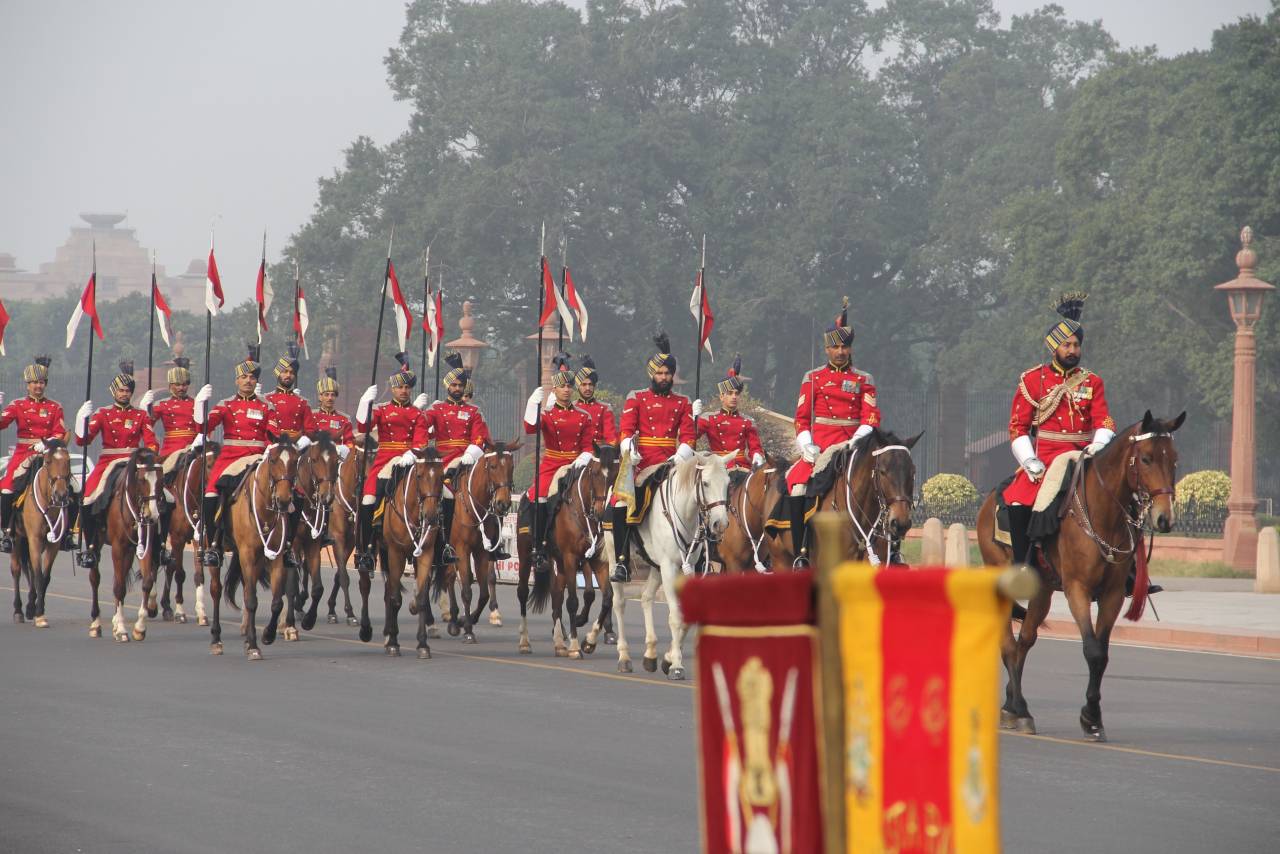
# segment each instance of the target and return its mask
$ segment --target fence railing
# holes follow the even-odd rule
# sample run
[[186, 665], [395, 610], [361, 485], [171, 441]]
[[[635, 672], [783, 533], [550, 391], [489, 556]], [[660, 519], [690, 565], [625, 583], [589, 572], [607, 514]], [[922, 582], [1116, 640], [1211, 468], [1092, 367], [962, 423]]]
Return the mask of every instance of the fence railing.
[[[1177, 506], [1174, 528], [1171, 534], [1185, 536], [1222, 536], [1228, 511], [1225, 502], [1201, 502], [1189, 501]], [[981, 503], [977, 502], [963, 506], [930, 507], [922, 498], [914, 503], [912, 515], [913, 525], [920, 526], [930, 517], [938, 517], [946, 526], [958, 522], [970, 528], [975, 527]]]

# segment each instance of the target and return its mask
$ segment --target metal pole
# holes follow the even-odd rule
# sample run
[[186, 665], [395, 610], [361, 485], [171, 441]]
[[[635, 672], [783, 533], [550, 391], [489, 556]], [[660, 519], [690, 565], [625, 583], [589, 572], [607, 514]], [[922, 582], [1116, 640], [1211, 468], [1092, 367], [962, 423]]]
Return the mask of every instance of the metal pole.
[[701, 363], [703, 348], [703, 336], [705, 316], [703, 305], [707, 300], [705, 293], [706, 285], [705, 269], [706, 263], [706, 236], [704, 232], [702, 243], [702, 252], [701, 265], [698, 276], [699, 284], [698, 329], [696, 344], [695, 399], [700, 399], [701, 395], [700, 390]]
[[[86, 388], [84, 400], [88, 401], [91, 396], [92, 371], [95, 333], [92, 324], [97, 321], [91, 317], [88, 335], [89, 343], [86, 376]], [[82, 458], [81, 495], [81, 510], [83, 513], [83, 491], [84, 485], [87, 481], [87, 465], [88, 443], [87, 440], [81, 451]], [[77, 528], [77, 557], [84, 547], [84, 519], [80, 518]], [[94, 283], [95, 313], [96, 315], [96, 240], [92, 248], [92, 270], [91, 277]], [[88, 433], [89, 417], [84, 422], [83, 434], [87, 437]]]
[[148, 391], [153, 390], [153, 382], [152, 378], [153, 368], [153, 352], [155, 317], [155, 295], [157, 284], [156, 280], [155, 253], [153, 250], [153, 266], [150, 299], [149, 326], [148, 359], [147, 363], [148, 371]]
[[[543, 313], [545, 309], [545, 288], [544, 283], [548, 274], [547, 261], [545, 254], [545, 221], [542, 225], [542, 237], [540, 243], [540, 263], [538, 280], [539, 306], [538, 315], [536, 377], [537, 387], [542, 387], [542, 375]], [[540, 489], [541, 427], [542, 404], [536, 406], [535, 421], [535, 457], [533, 471], [533, 503], [532, 514], [535, 537], [538, 530]], [[533, 544], [534, 552], [541, 553], [541, 543], [535, 540]]]
[[[437, 349], [435, 361], [435, 388], [433, 400], [440, 400], [440, 385], [441, 355], [438, 348], [443, 344], [442, 340], [434, 342]], [[437, 316], [437, 323], [442, 325], [443, 291], [443, 271], [438, 272], [438, 282], [437, 289], [440, 295], [441, 307], [441, 311]], [[433, 329], [431, 335], [435, 334]]]
[[[429, 263], [430, 243], [424, 252], [424, 303], [423, 312], [424, 324], [429, 315], [429, 303], [432, 298], [429, 283]], [[424, 329], [421, 351], [421, 369], [419, 375], [425, 378], [427, 363], [428, 338], [433, 334], [433, 330]]]
[[[387, 285], [391, 268], [391, 254], [394, 238], [394, 224], [391, 230], [381, 292], [379, 317], [376, 334], [370, 385], [377, 385], [377, 367], [380, 350], [380, 339], [384, 320]], [[357, 493], [358, 500], [363, 504], [363, 495], [366, 470], [366, 462], [369, 455], [367, 446], [360, 455], [358, 464]], [[366, 543], [360, 542], [360, 526], [357, 524], [357, 547], [360, 551], [367, 547]], [[372, 423], [366, 434], [366, 447], [372, 431]], [[372, 406], [369, 415], [372, 420]]]

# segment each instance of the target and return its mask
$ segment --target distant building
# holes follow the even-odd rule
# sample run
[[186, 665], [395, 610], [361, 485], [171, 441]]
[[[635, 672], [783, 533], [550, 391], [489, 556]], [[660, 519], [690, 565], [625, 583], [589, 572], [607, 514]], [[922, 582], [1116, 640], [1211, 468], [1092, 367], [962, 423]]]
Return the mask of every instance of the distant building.
[[[76, 293], [83, 287], [92, 268], [95, 243], [97, 262], [97, 299], [105, 303], [131, 294], [149, 295], [152, 267], [151, 252], [137, 241], [134, 229], [117, 227], [126, 217], [122, 213], [83, 213], [79, 216], [88, 226], [73, 226], [66, 242], [56, 250], [54, 260], [40, 264], [38, 273], [18, 268], [14, 255], [0, 252], [0, 299], [38, 301], [63, 295], [69, 288]], [[204, 310], [204, 262], [195, 258], [185, 274], [170, 278], [163, 265], [156, 265], [157, 278], [166, 300], [174, 311], [200, 312]]]

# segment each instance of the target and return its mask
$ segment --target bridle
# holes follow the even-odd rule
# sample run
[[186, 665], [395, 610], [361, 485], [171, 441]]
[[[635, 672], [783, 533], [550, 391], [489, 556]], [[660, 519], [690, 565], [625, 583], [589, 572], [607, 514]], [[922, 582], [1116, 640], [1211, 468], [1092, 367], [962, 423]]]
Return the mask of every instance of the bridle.
[[[879, 457], [892, 452], [906, 453], [910, 460], [910, 449], [905, 445], [893, 444], [883, 446], [871, 451], [872, 465], [869, 482], [878, 507], [874, 517], [868, 512], [869, 524], [865, 528], [857, 516], [863, 511], [860, 504], [855, 502], [852, 489], [854, 463], [858, 457], [856, 446], [852, 446], [844, 473], [845, 510], [863, 543], [868, 561], [872, 566], [879, 566], [881, 562], [873, 547], [872, 541], [877, 535], [888, 541], [887, 525], [891, 509], [897, 504], [903, 503], [910, 507], [914, 504], [910, 497], [899, 494], [887, 495], [884, 483], [888, 473], [880, 468]], [[833, 510], [838, 509], [834, 495], [831, 500]]]
[[182, 506], [184, 516], [192, 532], [193, 539], [200, 540], [201, 536], [199, 529], [200, 520], [192, 516], [191, 509], [192, 502], [189, 497], [192, 492], [196, 492], [195, 503], [198, 513], [200, 502], [200, 485], [192, 479], [192, 473], [197, 463], [204, 460], [205, 470], [213, 463], [211, 451], [201, 447], [197, 453], [192, 455], [187, 465], [183, 480], [183, 487], [179, 500]]
[[[321, 477], [317, 475], [317, 464], [311, 451], [316, 448], [315, 454], [325, 453], [332, 451], [336, 458], [336, 448], [325, 447], [322, 452], [320, 445], [313, 443], [303, 450], [300, 460], [298, 481], [303, 480], [301, 463], [305, 462], [307, 475], [310, 479], [311, 489], [301, 493], [304, 500], [304, 508], [301, 515], [309, 530], [313, 540], [321, 540], [327, 525], [333, 496], [338, 479], [338, 466], [333, 467], [334, 475]], [[321, 499], [322, 488], [328, 484], [328, 501]], [[314, 509], [308, 516], [307, 505]]]
[[[574, 488], [581, 511], [586, 535], [589, 541], [587, 550], [583, 554], [583, 558], [590, 559], [595, 555], [603, 540], [603, 524], [596, 504], [602, 508], [608, 499], [609, 491], [609, 481], [602, 462], [599, 457], [593, 455], [592, 462], [583, 468], [576, 478]], [[602, 494], [593, 490], [589, 502], [582, 490], [582, 483], [590, 475], [599, 478], [606, 484]], [[594, 471], [591, 466], [598, 466]]]
[[[156, 520], [145, 509], [153, 504], [159, 510], [160, 485], [163, 467], [157, 463], [136, 463], [131, 459], [126, 465], [125, 478], [123, 488], [119, 490], [119, 502], [122, 514], [128, 513], [128, 521], [134, 528], [133, 542], [136, 546], [136, 558], [142, 560], [150, 550], [155, 528]], [[139, 482], [147, 484], [147, 491], [140, 498], [138, 504], [134, 505], [134, 491]], [[156, 475], [154, 490], [146, 477], [139, 478], [138, 474], [152, 473]]]
[[662, 512], [669, 525], [674, 541], [682, 552], [681, 567], [684, 574], [694, 574], [694, 556], [700, 549], [704, 549], [712, 542], [718, 541], [719, 537], [712, 533], [709, 519], [711, 511], [719, 507], [727, 507], [727, 497], [714, 501], [708, 501], [706, 491], [707, 487], [701, 473], [705, 470], [707, 463], [697, 461], [695, 465], [697, 474], [695, 485], [695, 495], [698, 517], [691, 535], [687, 539], [682, 530], [684, 526], [671, 511], [671, 494], [673, 477], [668, 477], [658, 489]]
[[[46, 453], [40, 469], [31, 478], [31, 490], [34, 502], [48, 529], [45, 537], [49, 543], [59, 543], [65, 534], [66, 522], [66, 509], [71, 503], [71, 484], [70, 463], [68, 454], [68, 475], [55, 475], [50, 472], [49, 463], [52, 458], [60, 453], [67, 453], [61, 448], [53, 448]], [[55, 485], [60, 481], [64, 482], [66, 488], [63, 499], [42, 502], [39, 492], [40, 474], [45, 474], [46, 486], [46, 496], [51, 496]], [[50, 508], [57, 508], [58, 512], [56, 519], [50, 520], [49, 513]]]
[[[292, 480], [287, 462], [281, 463], [279, 455], [288, 449], [278, 444], [268, 450], [255, 466], [251, 481], [251, 491], [250, 502], [257, 535], [263, 547], [265, 557], [269, 560], [274, 560], [284, 549], [286, 545], [287, 527], [286, 511], [282, 509], [274, 498], [277, 485], [283, 482], [289, 484], [292, 494]], [[260, 516], [258, 497], [259, 493], [259, 473], [265, 464], [268, 481], [266, 492], [269, 497], [268, 508], [273, 517], [269, 528], [264, 529]], [[279, 544], [274, 548], [269, 544], [275, 529], [279, 529]], [[276, 476], [274, 472], [274, 463], [280, 463], [284, 468], [284, 475]]]
[[[491, 542], [484, 524], [489, 518], [498, 519], [498, 514], [494, 513], [493, 506], [497, 493], [504, 488], [510, 492], [514, 487], [511, 478], [504, 484], [498, 483], [495, 479], [488, 476], [488, 466], [486, 465], [485, 487], [486, 491], [484, 510], [482, 514], [476, 504], [472, 486], [475, 469], [480, 466], [480, 461], [466, 469], [466, 485], [463, 491], [466, 496], [472, 514], [476, 519], [474, 526], [479, 528], [482, 539], [483, 547], [486, 552], [495, 550], [501, 540], [496, 539]], [[480, 460], [496, 457], [511, 457], [511, 452], [505, 449], [485, 452]], [[502, 531], [499, 526], [499, 538]]]
[[[430, 465], [438, 461], [432, 460], [418, 459], [403, 477], [403, 486], [397, 509], [414, 548], [413, 557], [420, 557], [433, 527], [439, 519], [441, 502], [443, 498], [443, 478], [439, 480], [440, 489], [436, 492], [429, 493], [422, 489], [419, 481]], [[411, 480], [415, 482], [416, 490], [416, 511], [417, 527], [409, 520], [406, 510], [410, 504], [409, 493], [409, 484]], [[435, 499], [435, 512], [428, 515], [425, 510], [426, 502]], [[421, 465], [423, 473], [417, 473]]]
[[[1142, 483], [1137, 468], [1138, 444], [1145, 441], [1162, 438], [1171, 438], [1172, 433], [1164, 431], [1150, 431], [1129, 437], [1129, 448], [1124, 468], [1125, 484], [1131, 495], [1131, 505], [1127, 506], [1108, 490], [1097, 465], [1090, 466], [1103, 493], [1109, 496], [1117, 506], [1125, 522], [1124, 528], [1129, 540], [1127, 548], [1110, 544], [1097, 533], [1091, 521], [1083, 486], [1075, 490], [1073, 505], [1070, 511], [1076, 518], [1081, 528], [1097, 547], [1102, 558], [1109, 563], [1116, 564], [1133, 554], [1144, 534], [1154, 535], [1154, 530], [1147, 527], [1145, 520], [1156, 497], [1175, 494], [1174, 487], [1161, 487], [1150, 491]], [[1167, 457], [1167, 449], [1161, 448], [1161, 454]]]
[[363, 448], [355, 448], [346, 459], [339, 462], [337, 479], [335, 483], [335, 489], [338, 497], [344, 508], [348, 520], [353, 520], [356, 516], [356, 511], [344, 491], [342, 480], [344, 467], [349, 462], [353, 468], [358, 465], [357, 455], [363, 455]]
[[[767, 568], [760, 559], [760, 550], [767, 533], [766, 527], [763, 523], [758, 537], [752, 534], [748, 519], [749, 500], [751, 484], [758, 473], [764, 475], [765, 497], [769, 494], [768, 482], [770, 476], [776, 474], [778, 470], [776, 466], [769, 466], [761, 469], [752, 469], [748, 474], [739, 491], [739, 500], [737, 506], [730, 506], [730, 511], [737, 516], [751, 546], [754, 569], [758, 572], [764, 572]], [[761, 507], [762, 515], [768, 512], [767, 507]]]

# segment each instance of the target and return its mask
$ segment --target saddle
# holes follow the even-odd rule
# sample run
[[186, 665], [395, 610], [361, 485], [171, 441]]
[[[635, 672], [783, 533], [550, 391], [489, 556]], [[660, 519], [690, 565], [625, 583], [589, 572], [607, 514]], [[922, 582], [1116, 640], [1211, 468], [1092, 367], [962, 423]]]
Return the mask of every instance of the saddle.
[[1069, 510], [1072, 498], [1087, 467], [1080, 451], [1062, 453], [1052, 461], [1038, 492], [1032, 511], [1028, 534], [1032, 542], [1041, 541], [1055, 535], [1061, 527], [1061, 522]]
[[98, 515], [104, 513], [115, 493], [118, 483], [127, 470], [128, 460], [121, 459], [112, 468], [100, 482], [99, 495], [83, 509], [87, 515]]
[[644, 521], [650, 508], [656, 490], [670, 475], [674, 468], [674, 461], [668, 460], [661, 463], [647, 468], [637, 474], [635, 478], [635, 500], [633, 504], [629, 504], [627, 521], [629, 525], [638, 525]]

